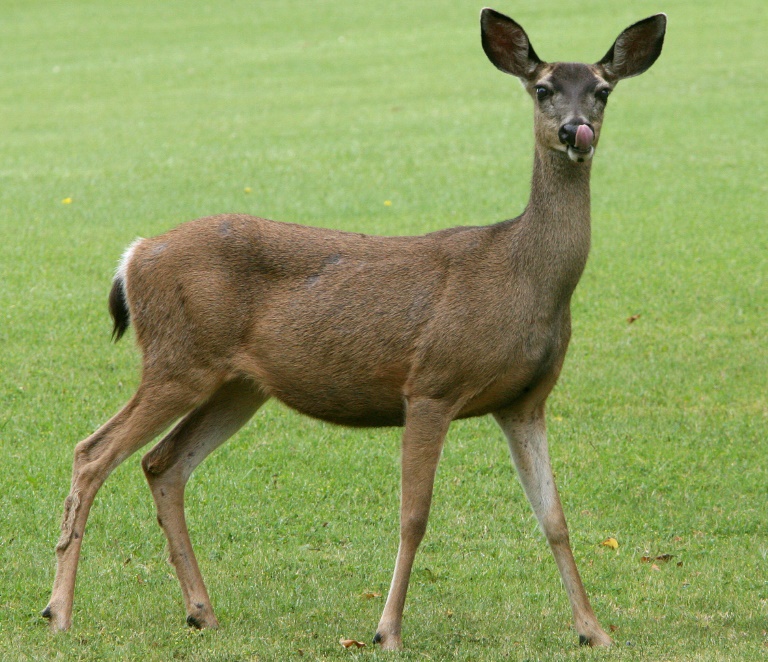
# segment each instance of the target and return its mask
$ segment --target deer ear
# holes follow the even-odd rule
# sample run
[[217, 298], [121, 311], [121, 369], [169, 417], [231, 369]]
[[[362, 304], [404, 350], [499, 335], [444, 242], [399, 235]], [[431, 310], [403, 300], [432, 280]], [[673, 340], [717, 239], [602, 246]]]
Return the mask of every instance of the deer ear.
[[510, 18], [492, 9], [484, 8], [481, 13], [481, 32], [483, 49], [490, 60], [497, 68], [504, 72], [525, 80], [530, 80], [541, 61], [536, 54], [523, 28]]
[[661, 52], [665, 34], [667, 19], [665, 14], [661, 13], [640, 21], [627, 28], [621, 33], [607, 53], [597, 64], [602, 66], [608, 78], [616, 81], [625, 78], [636, 76], [647, 70], [656, 60]]

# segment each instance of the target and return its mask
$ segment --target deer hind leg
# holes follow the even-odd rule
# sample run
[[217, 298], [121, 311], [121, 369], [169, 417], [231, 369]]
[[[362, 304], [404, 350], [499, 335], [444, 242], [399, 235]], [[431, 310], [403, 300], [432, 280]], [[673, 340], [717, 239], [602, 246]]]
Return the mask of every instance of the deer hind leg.
[[244, 425], [268, 398], [252, 381], [236, 380], [221, 386], [208, 401], [191, 412], [143, 458], [142, 465], [157, 508], [158, 521], [168, 540], [170, 561], [174, 565], [181, 587], [189, 625], [199, 628], [218, 626], [202, 576], [197, 563], [186, 526], [184, 510], [184, 492], [187, 481], [194, 469], [212, 452]]
[[55, 631], [70, 628], [77, 568], [87, 517], [96, 494], [110, 473], [131, 454], [149, 441], [195, 404], [195, 394], [182, 385], [171, 383], [151, 386], [145, 381], [140, 386], [133, 398], [109, 421], [75, 447], [71, 488], [65, 502], [60, 538], [56, 548], [57, 568], [51, 598], [43, 613]]
[[402, 460], [400, 530], [400, 542], [392, 581], [386, 603], [373, 640], [387, 650], [396, 650], [402, 647], [401, 623], [409, 580], [416, 552], [426, 530], [432, 496], [435, 475], [444, 440], [453, 412], [445, 403], [431, 400], [420, 400], [408, 402], [402, 445]]
[[576, 566], [570, 545], [567, 526], [551, 468], [548, 450], [543, 405], [537, 410], [528, 414], [504, 412], [497, 413], [495, 417], [507, 437], [511, 454], [525, 492], [549, 544], [562, 578], [572, 608], [575, 626], [582, 644], [610, 646], [612, 642], [610, 637], [600, 626], [591, 607]]

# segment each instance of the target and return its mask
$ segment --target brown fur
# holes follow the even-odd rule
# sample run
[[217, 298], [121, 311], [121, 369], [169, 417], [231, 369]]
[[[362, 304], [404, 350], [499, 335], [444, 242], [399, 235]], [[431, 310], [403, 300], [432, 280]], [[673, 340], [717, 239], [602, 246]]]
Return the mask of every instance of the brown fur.
[[[313, 228], [239, 215], [225, 215], [195, 220], [133, 246], [126, 255], [109, 297], [117, 339], [132, 321], [143, 356], [142, 382], [133, 398], [114, 418], [76, 447], [71, 492], [66, 502], [53, 595], [45, 612], [56, 629], [69, 628], [77, 562], [87, 514], [96, 492], [112, 469], [175, 420], [184, 417], [142, 460], [184, 596], [188, 623], [200, 628], [218, 625], [190, 543], [183, 512], [183, 487], [195, 467], [251, 417], [263, 402], [273, 396], [306, 415], [353, 427], [403, 425], [401, 539], [392, 586], [375, 638], [384, 648], [400, 648], [402, 612], [413, 558], [426, 529], [435, 472], [447, 428], [453, 419], [492, 413], [505, 432], [521, 481], [552, 549], [571, 601], [577, 632], [590, 645], [611, 643], [593, 614], [574, 563], [565, 522], [549, 464], [544, 421], [544, 403], [560, 373], [571, 333], [570, 300], [586, 263], [590, 240], [589, 183], [592, 153], [572, 153], [572, 136], [563, 127], [589, 125], [597, 145], [605, 102], [595, 94], [617, 80], [606, 57], [600, 64], [544, 63], [537, 58], [523, 29], [505, 16], [483, 10], [483, 46], [496, 66], [521, 78], [535, 102], [534, 126], [536, 141], [530, 202], [521, 216], [492, 226], [452, 228], [417, 237], [381, 237]], [[624, 32], [611, 51], [621, 56], [622, 77], [651, 65], [647, 40], [659, 41], [665, 21], [654, 16]]]

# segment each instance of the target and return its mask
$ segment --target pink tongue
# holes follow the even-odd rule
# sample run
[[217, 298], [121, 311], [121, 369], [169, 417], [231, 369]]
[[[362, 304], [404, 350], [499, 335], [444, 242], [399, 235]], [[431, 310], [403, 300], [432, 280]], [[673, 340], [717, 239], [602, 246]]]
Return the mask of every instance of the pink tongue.
[[577, 129], [575, 139], [575, 147], [580, 150], [587, 151], [591, 146], [594, 138], [594, 134], [590, 127], [582, 123]]

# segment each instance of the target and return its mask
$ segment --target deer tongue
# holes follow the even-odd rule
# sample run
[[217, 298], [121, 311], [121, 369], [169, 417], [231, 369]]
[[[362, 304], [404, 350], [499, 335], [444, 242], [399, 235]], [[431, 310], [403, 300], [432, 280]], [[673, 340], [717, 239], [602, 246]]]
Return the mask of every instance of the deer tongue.
[[587, 124], [582, 124], [578, 126], [575, 137], [575, 148], [581, 151], [588, 151], [592, 145], [592, 142], [594, 138], [594, 134], [591, 128]]

